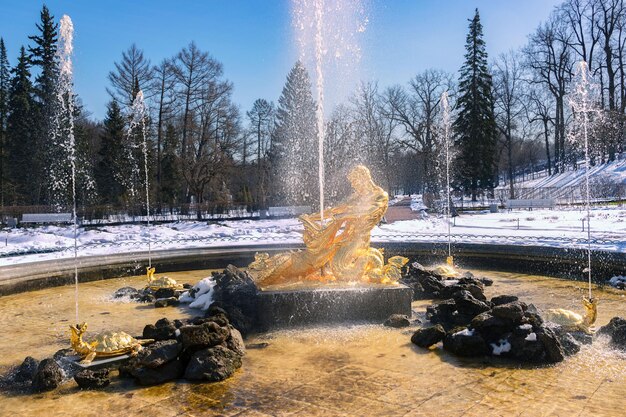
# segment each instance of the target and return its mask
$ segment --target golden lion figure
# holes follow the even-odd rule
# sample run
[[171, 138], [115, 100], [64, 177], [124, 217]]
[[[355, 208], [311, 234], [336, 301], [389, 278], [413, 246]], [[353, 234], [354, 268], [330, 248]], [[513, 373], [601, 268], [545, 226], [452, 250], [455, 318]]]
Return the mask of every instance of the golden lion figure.
[[350, 282], [358, 281], [380, 283], [396, 283], [400, 277], [401, 268], [408, 262], [407, 258], [398, 256], [390, 258], [386, 264], [381, 250], [370, 247], [370, 232], [381, 220], [387, 209], [388, 203], [388, 194], [373, 182], [370, 172], [365, 166], [358, 165], [347, 175], [354, 192], [343, 202], [335, 207], [325, 210], [323, 222], [319, 213], [299, 216], [299, 220], [304, 226], [303, 240], [306, 246], [306, 250], [279, 254], [271, 257], [265, 253], [256, 254], [255, 261], [249, 265], [250, 273], [260, 287], [302, 281], [327, 281]]
[[568, 331], [581, 331], [591, 335], [592, 331], [592, 327], [597, 318], [597, 308], [598, 298], [592, 299], [583, 298], [582, 300], [585, 312], [584, 316], [571, 310], [561, 309], [553, 309], [547, 310], [546, 319], [549, 321], [559, 325]]

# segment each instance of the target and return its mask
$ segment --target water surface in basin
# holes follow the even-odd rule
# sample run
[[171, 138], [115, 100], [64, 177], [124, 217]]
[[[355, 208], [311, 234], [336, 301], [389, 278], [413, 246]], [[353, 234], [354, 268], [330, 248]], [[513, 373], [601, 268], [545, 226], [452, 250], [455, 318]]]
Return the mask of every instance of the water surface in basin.
[[[312, 416], [385, 416], [598, 415], [622, 415], [626, 404], [626, 355], [609, 349], [603, 339], [583, 348], [580, 353], [555, 366], [539, 367], [521, 366], [497, 360], [456, 359], [439, 348], [429, 351], [414, 347], [410, 342], [411, 329], [391, 329], [378, 325], [349, 325], [277, 331], [253, 337], [246, 341], [249, 348], [242, 367], [230, 380], [215, 384], [170, 383], [155, 387], [135, 387], [131, 381], [116, 379], [110, 387], [100, 391], [80, 391], [72, 381], [53, 392], [31, 396], [0, 394], [0, 415], [137, 415], [174, 416], [178, 415], [275, 416], [289, 415]], [[73, 287], [58, 287], [0, 298], [0, 316], [4, 332], [0, 340], [0, 367], [3, 371], [30, 355], [42, 358], [67, 345], [67, 326], [73, 317]], [[138, 286], [143, 284], [143, 276], [80, 284], [82, 318], [90, 323], [90, 329], [122, 328], [133, 334], [140, 334], [143, 326], [165, 316], [171, 319], [194, 315], [188, 310], [171, 307], [161, 309], [130, 303], [111, 302], [110, 296], [114, 290], [125, 285]], [[487, 288], [487, 295], [513, 294], [541, 309], [557, 307], [581, 310], [580, 300], [586, 284], [538, 276], [474, 270], [477, 275], [494, 279], [494, 285]], [[596, 289], [595, 295], [600, 297], [598, 324], [603, 325], [614, 315], [626, 316], [626, 298], [617, 291]], [[208, 270], [167, 274], [180, 282], [194, 282], [210, 274]], [[430, 301], [413, 302], [414, 311], [423, 312]]]

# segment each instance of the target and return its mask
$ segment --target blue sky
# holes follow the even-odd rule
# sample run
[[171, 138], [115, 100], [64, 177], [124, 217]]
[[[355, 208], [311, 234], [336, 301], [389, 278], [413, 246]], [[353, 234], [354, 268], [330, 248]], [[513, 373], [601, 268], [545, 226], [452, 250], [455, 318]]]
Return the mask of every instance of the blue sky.
[[[188, 0], [184, 1], [150, 0], [50, 0], [45, 2], [58, 20], [64, 13], [71, 16], [75, 29], [75, 89], [94, 118], [102, 118], [109, 98], [106, 92], [107, 75], [124, 50], [135, 42], [154, 63], [171, 56], [192, 40], [224, 64], [225, 75], [235, 86], [234, 98], [245, 113], [257, 97], [277, 100], [288, 72], [299, 54], [292, 38], [290, 0]], [[524, 44], [528, 35], [547, 17], [559, 0], [365, 0], [369, 22], [361, 44], [363, 55], [360, 72], [364, 78], [378, 80], [380, 85], [403, 84], [425, 68], [436, 68], [456, 73], [462, 63], [468, 22], [476, 6], [480, 10], [488, 52], [491, 57]], [[27, 36], [34, 34], [42, 2], [34, 0], [0, 0], [0, 36], [4, 38], [12, 66], [21, 44], [28, 44]]]

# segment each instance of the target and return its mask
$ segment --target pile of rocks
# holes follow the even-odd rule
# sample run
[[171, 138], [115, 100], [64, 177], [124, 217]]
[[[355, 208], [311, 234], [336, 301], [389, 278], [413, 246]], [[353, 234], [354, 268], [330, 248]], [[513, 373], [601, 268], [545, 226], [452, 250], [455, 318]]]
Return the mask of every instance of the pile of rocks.
[[484, 287], [492, 285], [493, 281], [487, 278], [476, 278], [471, 272], [467, 271], [463, 273], [457, 278], [446, 277], [438, 273], [433, 269], [424, 268], [420, 263], [415, 262], [409, 265], [408, 272], [402, 277], [401, 282], [414, 290], [414, 300], [429, 298], [448, 299], [456, 292], [460, 290], [466, 290], [478, 297], [483, 293]]
[[442, 341], [444, 349], [458, 356], [474, 357], [488, 355], [507, 357], [524, 362], [551, 363], [562, 361], [566, 355], [578, 353], [581, 343], [591, 343], [591, 337], [581, 332], [570, 332], [544, 321], [535, 308], [510, 295], [495, 296], [488, 301], [484, 293], [484, 282], [468, 276], [451, 281], [427, 272], [416, 274], [415, 282], [419, 284], [422, 292], [446, 299], [428, 307], [426, 317], [434, 326], [417, 330], [412, 337], [412, 342], [418, 346], [428, 348]]
[[[113, 298], [118, 299], [125, 297], [138, 302], [145, 303], [154, 303], [154, 306], [158, 308], [170, 306], [176, 306], [180, 303], [179, 298], [183, 291], [171, 288], [162, 288], [155, 290], [148, 288], [137, 289], [129, 286], [118, 289], [113, 295]], [[192, 287], [192, 286], [188, 284], [182, 284], [186, 291]]]
[[[219, 381], [230, 377], [242, 364], [242, 358], [245, 354], [245, 346], [240, 332], [230, 324], [227, 313], [218, 307], [212, 307], [207, 313], [207, 317], [197, 317], [192, 319], [171, 321], [165, 318], [146, 326], [143, 331], [143, 339], [155, 339], [155, 342], [144, 346], [143, 350], [119, 367], [119, 376], [134, 378], [139, 385], [154, 385], [181, 378], [196, 381]], [[97, 370], [85, 369], [66, 359], [73, 354], [72, 349], [63, 349], [50, 358], [38, 362], [31, 357], [27, 357], [23, 363], [11, 371], [3, 380], [5, 387], [12, 390], [31, 390], [37, 392], [53, 390], [66, 380], [73, 378], [81, 388], [101, 388], [110, 384], [110, 372], [114, 369], [105, 369]]]

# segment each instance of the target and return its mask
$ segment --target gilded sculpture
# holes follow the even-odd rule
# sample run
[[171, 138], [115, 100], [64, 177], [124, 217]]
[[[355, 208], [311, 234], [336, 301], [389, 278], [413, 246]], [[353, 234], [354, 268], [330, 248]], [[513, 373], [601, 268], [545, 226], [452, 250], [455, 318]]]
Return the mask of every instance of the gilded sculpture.
[[98, 334], [88, 342], [83, 340], [87, 327], [86, 323], [82, 323], [77, 325], [70, 325], [71, 335], [70, 340], [71, 346], [74, 350], [82, 359], [81, 364], [90, 364], [94, 359], [99, 358], [113, 357], [125, 354], [135, 355], [142, 350], [142, 345], [154, 342], [152, 339], [145, 339], [139, 340], [122, 331], [118, 332], [107, 331]]
[[598, 300], [597, 298], [591, 299], [583, 298], [582, 300], [585, 312], [584, 316], [573, 311], [559, 308], [560, 309], [551, 309], [546, 312], [546, 319], [549, 321], [559, 325], [568, 331], [581, 331], [590, 334], [592, 333], [592, 327], [597, 318], [597, 306]]
[[353, 192], [344, 202], [323, 212], [323, 221], [320, 213], [299, 216], [299, 219], [304, 228], [303, 239], [306, 249], [294, 252], [277, 254], [271, 257], [266, 253], [257, 254], [254, 261], [249, 266], [250, 273], [261, 288], [276, 285], [305, 281], [338, 282], [395, 283], [399, 280], [402, 267], [407, 263], [409, 259], [399, 256], [394, 256], [385, 264], [382, 250], [370, 247], [371, 231], [382, 219], [388, 207], [388, 194], [373, 182], [369, 169], [360, 165], [352, 169], [348, 176]]
[[148, 283], [147, 287], [151, 290], [156, 291], [163, 288], [168, 289], [182, 290], [183, 286], [173, 279], [168, 277], [164, 276], [158, 278], [154, 278], [155, 268], [153, 267], [147, 267], [147, 279]]

